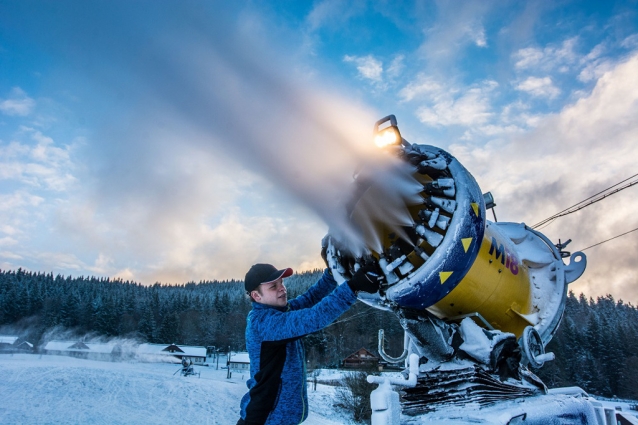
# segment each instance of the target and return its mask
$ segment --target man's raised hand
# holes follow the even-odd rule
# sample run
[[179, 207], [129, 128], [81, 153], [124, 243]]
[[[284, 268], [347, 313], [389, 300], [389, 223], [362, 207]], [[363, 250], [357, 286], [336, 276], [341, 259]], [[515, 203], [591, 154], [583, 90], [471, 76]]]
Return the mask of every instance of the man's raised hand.
[[378, 273], [378, 268], [373, 264], [369, 264], [363, 266], [356, 271], [351, 279], [347, 282], [351, 289], [356, 293], [360, 291], [371, 293], [377, 293], [383, 280], [383, 276]]

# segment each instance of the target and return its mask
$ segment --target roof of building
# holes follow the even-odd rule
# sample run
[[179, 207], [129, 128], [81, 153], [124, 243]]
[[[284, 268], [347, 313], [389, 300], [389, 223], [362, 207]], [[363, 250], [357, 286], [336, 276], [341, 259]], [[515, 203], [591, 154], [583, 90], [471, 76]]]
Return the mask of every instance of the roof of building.
[[[206, 357], [206, 348], [198, 346], [190, 346], [171, 344], [154, 344], [146, 343], [138, 345], [137, 352], [140, 354], [165, 355], [173, 356], [174, 354], [190, 357]], [[174, 347], [173, 352], [166, 350], [170, 347]]]
[[364, 348], [360, 348], [360, 349], [346, 357], [346, 359], [368, 360], [377, 360], [380, 359], [368, 350]]
[[15, 342], [18, 338], [18, 336], [2, 335], [0, 335], [0, 343], [9, 344], [14, 344]]
[[110, 342], [106, 343], [100, 342], [67, 341], [57, 340], [48, 341], [44, 348], [45, 350], [50, 351], [76, 352], [89, 353], [98, 353], [107, 354], [116, 353], [124, 351], [134, 353], [148, 355], [172, 356], [179, 355], [189, 357], [206, 357], [206, 348], [198, 346], [187, 346], [171, 344], [142, 344], [135, 346], [126, 343]]
[[44, 347], [45, 350], [50, 351], [80, 352], [89, 353], [87, 352], [109, 354], [113, 352], [114, 348], [120, 344], [114, 343], [94, 343], [79, 341], [71, 341], [53, 340], [48, 342]]
[[231, 354], [229, 362], [232, 363], [245, 363], [249, 364], [250, 362], [249, 356], [247, 352], [241, 352], [237, 353]]
[[193, 346], [180, 346], [185, 356], [192, 357], [206, 357], [206, 349], [205, 347]]

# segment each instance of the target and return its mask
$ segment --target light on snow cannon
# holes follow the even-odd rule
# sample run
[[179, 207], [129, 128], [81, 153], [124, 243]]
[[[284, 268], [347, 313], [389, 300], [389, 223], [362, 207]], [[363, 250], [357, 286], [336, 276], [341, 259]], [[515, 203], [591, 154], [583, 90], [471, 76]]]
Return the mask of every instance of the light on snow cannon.
[[[380, 148], [384, 148], [388, 146], [399, 145], [402, 143], [402, 138], [398, 128], [396, 119], [394, 115], [389, 115], [376, 122], [374, 129], [374, 140], [376, 145]], [[383, 128], [379, 127], [390, 121], [390, 125]]]

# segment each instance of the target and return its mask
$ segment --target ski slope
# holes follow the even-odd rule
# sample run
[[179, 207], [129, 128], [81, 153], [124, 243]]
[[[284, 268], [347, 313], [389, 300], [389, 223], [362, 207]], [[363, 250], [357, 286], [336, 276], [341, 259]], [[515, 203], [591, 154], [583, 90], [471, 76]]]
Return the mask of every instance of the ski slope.
[[[0, 354], [0, 424], [169, 424], [184, 423], [234, 425], [239, 417], [239, 401], [246, 391], [247, 374], [233, 372], [231, 378], [227, 380], [227, 371], [213, 363], [208, 367], [195, 366], [195, 371], [202, 375], [184, 377], [178, 372], [182, 367], [177, 363], [108, 362], [49, 355], [15, 354]], [[555, 418], [577, 408], [578, 400], [568, 395], [551, 391], [548, 395], [508, 401], [489, 407], [481, 407], [471, 403], [462, 407], [454, 406], [419, 416], [401, 416], [401, 424], [506, 424], [526, 411], [528, 420], [555, 410]], [[315, 392], [309, 382], [310, 415], [305, 425], [341, 425], [354, 423], [349, 413], [335, 407], [335, 387], [319, 383]], [[628, 403], [617, 401], [599, 401], [606, 407], [623, 411], [635, 418], [637, 411], [631, 411]], [[341, 375], [339, 371], [322, 371], [320, 380], [338, 380]], [[580, 419], [558, 423], [582, 423]], [[219, 363], [225, 364], [223, 357]]]
[[[201, 377], [194, 376], [182, 377], [180, 373], [173, 374], [180, 369], [179, 364], [121, 362], [105, 362], [60, 356], [20, 354], [1, 354], [0, 359], [0, 423], [5, 424], [167, 424], [184, 423], [234, 425], [239, 417], [239, 402], [247, 389], [245, 383], [247, 376], [233, 372], [231, 379], [226, 379], [227, 370], [214, 367], [195, 367], [195, 372], [201, 372]], [[347, 423], [342, 412], [336, 411], [333, 405], [334, 387], [319, 384], [316, 392], [309, 388], [310, 415], [305, 424], [314, 425], [335, 425]]]

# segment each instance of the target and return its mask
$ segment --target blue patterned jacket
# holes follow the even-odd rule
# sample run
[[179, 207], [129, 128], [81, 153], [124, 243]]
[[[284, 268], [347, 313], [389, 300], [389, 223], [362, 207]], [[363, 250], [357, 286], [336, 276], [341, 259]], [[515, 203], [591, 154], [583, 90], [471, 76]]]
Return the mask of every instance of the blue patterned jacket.
[[346, 283], [338, 286], [330, 273], [326, 270], [321, 278], [302, 295], [290, 301], [286, 307], [280, 308], [253, 302], [252, 309], [247, 318], [246, 343], [250, 359], [250, 378], [247, 382], [249, 391], [241, 400], [241, 417], [246, 425], [285, 425], [300, 424], [308, 417], [308, 408], [304, 349], [301, 337], [326, 327], [354, 304], [356, 300], [356, 296]]

